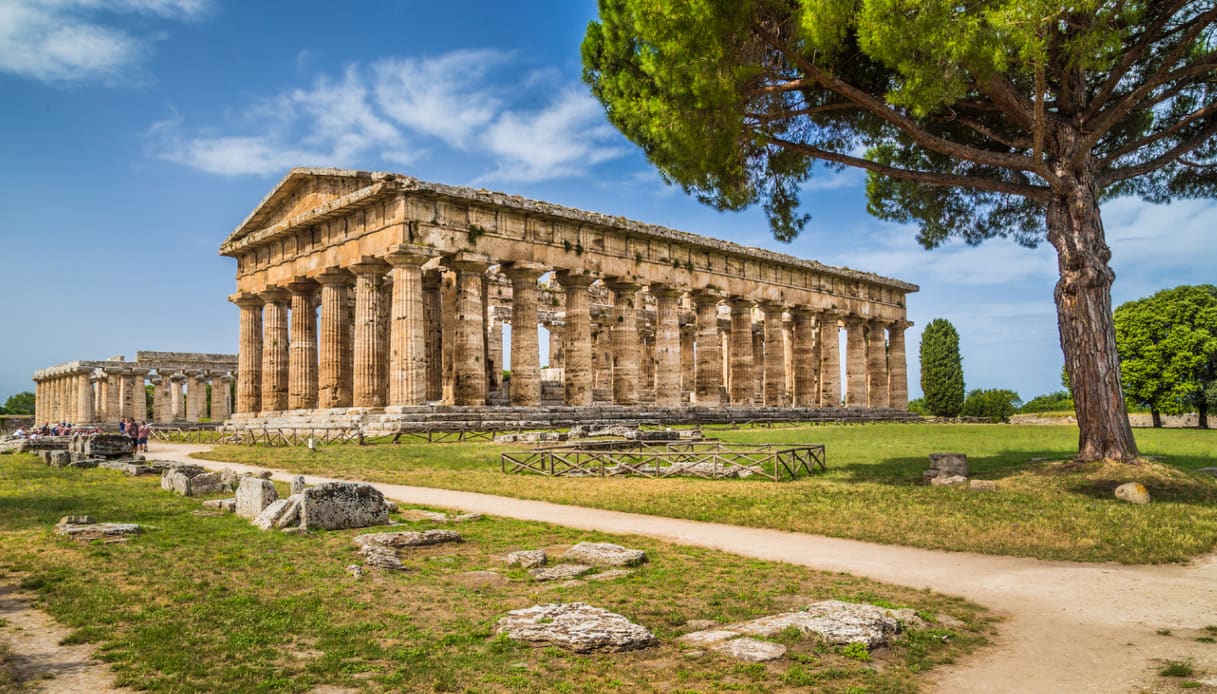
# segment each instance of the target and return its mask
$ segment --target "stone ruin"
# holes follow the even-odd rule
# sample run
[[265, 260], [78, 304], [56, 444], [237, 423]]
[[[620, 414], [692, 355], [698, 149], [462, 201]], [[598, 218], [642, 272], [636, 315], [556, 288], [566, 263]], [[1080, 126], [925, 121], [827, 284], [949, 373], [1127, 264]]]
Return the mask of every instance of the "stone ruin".
[[965, 487], [974, 491], [995, 491], [997, 487], [996, 482], [989, 480], [970, 480], [970, 472], [966, 454], [960, 453], [933, 453], [929, 455], [930, 464], [929, 469], [923, 472], [923, 483], [935, 486], [956, 486]]

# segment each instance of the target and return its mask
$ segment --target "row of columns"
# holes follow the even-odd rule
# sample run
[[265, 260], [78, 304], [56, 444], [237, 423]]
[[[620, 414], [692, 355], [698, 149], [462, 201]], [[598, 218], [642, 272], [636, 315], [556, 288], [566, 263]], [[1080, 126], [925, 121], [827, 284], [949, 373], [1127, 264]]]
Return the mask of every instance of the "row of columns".
[[[93, 367], [82, 366], [36, 380], [35, 423], [66, 422], [79, 425], [92, 423], [116, 421], [124, 417], [139, 420], [151, 419], [162, 424], [180, 421], [197, 422], [209, 416], [212, 421], [219, 421], [231, 415], [231, 383], [236, 379], [229, 373], [214, 374], [201, 370], [190, 370], [165, 375], [153, 373], [148, 369], [128, 367]], [[150, 416], [146, 382], [154, 384]], [[210, 401], [207, 394], [209, 384], [211, 388]]]
[[[501, 328], [488, 309], [486, 272], [493, 264], [489, 258], [466, 252], [443, 256], [428, 248], [402, 245], [380, 258], [366, 257], [352, 265], [230, 298], [240, 309], [240, 340], [236, 411], [245, 413], [319, 408], [409, 406], [437, 400], [454, 405], [483, 405], [496, 385], [501, 367]], [[644, 369], [638, 328], [641, 284], [628, 277], [603, 278], [613, 297], [609, 342], [613, 403], [634, 406], [653, 390], [655, 404], [802, 406], [907, 407], [903, 321], [878, 321], [732, 296], [707, 288], [689, 292], [695, 311], [695, 333], [682, 334], [678, 311], [685, 288], [655, 283], [646, 287], [656, 305], [655, 333]], [[564, 402], [574, 407], [593, 404], [595, 379], [589, 287], [600, 278], [588, 272], [560, 269], [553, 275], [565, 293], [565, 314], [560, 334], [550, 347], [551, 363], [562, 363]], [[542, 402], [538, 334], [538, 279], [550, 269], [534, 263], [511, 262], [498, 265], [511, 282], [511, 404], [532, 407]], [[846, 393], [841, 392], [838, 340], [842, 324], [846, 333]], [[725, 302], [731, 316], [729, 334], [719, 334], [719, 305]], [[757, 308], [763, 315], [763, 331], [754, 335], [752, 317]]]

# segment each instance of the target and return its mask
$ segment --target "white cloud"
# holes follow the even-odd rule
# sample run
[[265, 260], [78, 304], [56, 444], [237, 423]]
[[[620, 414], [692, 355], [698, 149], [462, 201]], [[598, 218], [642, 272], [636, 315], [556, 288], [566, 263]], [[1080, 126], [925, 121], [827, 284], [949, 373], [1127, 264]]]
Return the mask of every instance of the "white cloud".
[[114, 83], [140, 80], [140, 65], [150, 49], [153, 38], [133, 35], [106, 24], [106, 20], [122, 14], [144, 14], [175, 21], [191, 20], [205, 15], [210, 9], [208, 0], [6, 0], [0, 4], [0, 71], [53, 83], [77, 83], [95, 81]]
[[[149, 127], [150, 155], [220, 175], [271, 175], [295, 166], [368, 166], [370, 160], [402, 165], [412, 163], [426, 152], [413, 142], [433, 139], [487, 164], [476, 181], [525, 183], [582, 175], [591, 167], [626, 153], [619, 136], [607, 123], [597, 103], [583, 88], [552, 86], [557, 74], [544, 70], [521, 73], [514, 80], [490, 74], [511, 62], [511, 54], [490, 50], [460, 50], [432, 58], [398, 58], [382, 60], [366, 68], [350, 65], [339, 80], [321, 75], [310, 89], [292, 89], [250, 105], [224, 127], [189, 133], [178, 115]], [[522, 103], [541, 103], [535, 108], [512, 107], [508, 96]], [[552, 97], [533, 101], [530, 89]]]

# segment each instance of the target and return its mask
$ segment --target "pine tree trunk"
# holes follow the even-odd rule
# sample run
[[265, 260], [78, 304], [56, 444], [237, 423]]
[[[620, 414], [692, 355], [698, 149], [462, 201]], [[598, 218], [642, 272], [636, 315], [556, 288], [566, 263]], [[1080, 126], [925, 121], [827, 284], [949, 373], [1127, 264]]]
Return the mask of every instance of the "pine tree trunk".
[[1155, 428], [1161, 428], [1162, 424], [1161, 413], [1157, 410], [1151, 408], [1151, 412], [1152, 426]]
[[1133, 463], [1139, 458], [1121, 389], [1110, 294], [1114, 273], [1108, 264], [1111, 254], [1106, 242], [1093, 178], [1085, 172], [1058, 171], [1059, 177], [1047, 210], [1048, 239], [1057, 251], [1060, 277], [1055, 290], [1060, 338], [1074, 399], [1079, 431], [1078, 461], [1111, 460]]
[[1201, 429], [1208, 429], [1207, 408], [1207, 399], [1201, 398], [1198, 404], [1198, 427]]

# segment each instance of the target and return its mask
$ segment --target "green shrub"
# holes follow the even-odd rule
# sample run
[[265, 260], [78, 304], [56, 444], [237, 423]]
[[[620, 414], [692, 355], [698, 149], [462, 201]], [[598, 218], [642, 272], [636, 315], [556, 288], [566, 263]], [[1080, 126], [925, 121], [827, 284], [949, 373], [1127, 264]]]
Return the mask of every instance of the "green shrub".
[[927, 325], [922, 335], [920, 350], [921, 384], [927, 409], [932, 415], [942, 417], [954, 417], [959, 415], [963, 405], [965, 389], [959, 345], [959, 336], [952, 324], [944, 319], [935, 319]]
[[1023, 404], [1018, 411], [1022, 413], [1033, 413], [1063, 411], [1071, 411], [1075, 409], [1073, 398], [1068, 391], [1058, 391], [1053, 393], [1036, 396]]
[[1008, 422], [1021, 402], [1020, 397], [1014, 391], [1003, 389], [978, 389], [970, 392], [963, 404], [960, 414], [966, 417], [984, 418], [994, 422]]

